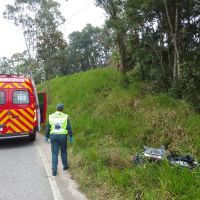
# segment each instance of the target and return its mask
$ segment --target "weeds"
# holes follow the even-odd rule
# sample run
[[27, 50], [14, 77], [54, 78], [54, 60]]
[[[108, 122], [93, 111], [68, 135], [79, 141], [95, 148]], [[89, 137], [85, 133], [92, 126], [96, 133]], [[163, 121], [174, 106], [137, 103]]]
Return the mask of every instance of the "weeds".
[[133, 166], [131, 162], [134, 155], [137, 152], [142, 150], [144, 145], [155, 147], [163, 145], [168, 148], [168, 152], [173, 151], [183, 153], [192, 153], [195, 157], [200, 158], [200, 142], [199, 131], [200, 129], [199, 116], [193, 112], [187, 104], [181, 101], [177, 101], [170, 97], [164, 94], [152, 94], [151, 86], [146, 83], [142, 83], [135, 80], [133, 75], [129, 75], [130, 80], [122, 84], [120, 75], [114, 69], [106, 68], [55, 79], [51, 81], [52, 95], [52, 104], [48, 108], [48, 112], [53, 112], [58, 101], [65, 103], [65, 111], [69, 114], [75, 134], [75, 140], [74, 144], [70, 146], [69, 152], [70, 168], [74, 178], [79, 184], [81, 188], [87, 195], [89, 199], [100, 200], [110, 199], [115, 200], [125, 199], [130, 200], [162, 200], [175, 199], [179, 200], [194, 199], [199, 199], [200, 195], [200, 183], [199, 181], [200, 175], [198, 170], [192, 171], [171, 166], [165, 162], [160, 164], [151, 163], [147, 163], [141, 166]]

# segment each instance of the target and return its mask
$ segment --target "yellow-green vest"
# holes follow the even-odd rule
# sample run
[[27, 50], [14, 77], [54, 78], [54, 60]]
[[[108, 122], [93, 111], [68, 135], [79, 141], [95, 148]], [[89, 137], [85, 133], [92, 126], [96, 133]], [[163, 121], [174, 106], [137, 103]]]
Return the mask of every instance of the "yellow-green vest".
[[68, 115], [63, 113], [64, 112], [57, 111], [56, 112], [50, 115], [49, 116], [49, 123], [51, 127], [50, 134], [66, 134], [68, 133], [66, 129], [67, 125], [67, 123]]

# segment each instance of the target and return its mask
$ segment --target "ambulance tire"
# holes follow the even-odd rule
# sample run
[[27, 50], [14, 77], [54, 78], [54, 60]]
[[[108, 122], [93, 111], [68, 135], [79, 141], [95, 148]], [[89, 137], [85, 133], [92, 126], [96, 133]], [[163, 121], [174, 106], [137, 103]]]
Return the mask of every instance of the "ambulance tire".
[[34, 134], [30, 134], [29, 137], [29, 141], [34, 142], [36, 138], [36, 133], [32, 133]]

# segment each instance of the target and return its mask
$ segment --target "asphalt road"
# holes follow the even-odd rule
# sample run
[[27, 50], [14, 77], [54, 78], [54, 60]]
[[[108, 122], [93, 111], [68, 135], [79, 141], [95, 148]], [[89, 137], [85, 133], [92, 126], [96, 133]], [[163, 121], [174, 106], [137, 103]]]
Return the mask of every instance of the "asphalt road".
[[21, 140], [0, 141], [0, 200], [66, 200], [86, 200], [86, 197], [82, 193], [77, 190], [77, 184], [72, 180], [71, 180], [69, 172], [62, 171], [61, 167], [61, 163], [59, 159], [59, 169], [58, 174], [55, 178], [51, 174], [51, 167], [50, 146], [49, 144], [45, 144], [42, 137], [39, 135], [34, 143], [28, 142], [30, 141], [19, 139]]

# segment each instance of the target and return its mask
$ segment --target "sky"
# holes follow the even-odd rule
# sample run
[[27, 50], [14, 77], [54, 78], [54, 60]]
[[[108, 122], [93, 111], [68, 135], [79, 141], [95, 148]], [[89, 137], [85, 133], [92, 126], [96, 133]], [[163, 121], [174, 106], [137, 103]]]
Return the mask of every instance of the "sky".
[[[68, 35], [74, 31], [80, 31], [84, 28], [87, 23], [89, 23], [95, 26], [101, 27], [104, 23], [105, 19], [105, 15], [104, 11], [100, 8], [95, 6], [94, 0], [57, 0], [57, 2], [61, 4], [60, 10], [65, 18], [66, 20], [65, 24], [61, 28], [61, 30], [64, 34], [65, 39], [67, 40]], [[23, 52], [26, 48], [24, 42], [23, 34], [21, 30], [17, 27], [7, 20], [3, 18], [3, 11], [5, 11], [5, 4], [13, 4], [14, 0], [0, 0], [0, 57], [11, 57], [15, 53]]]

